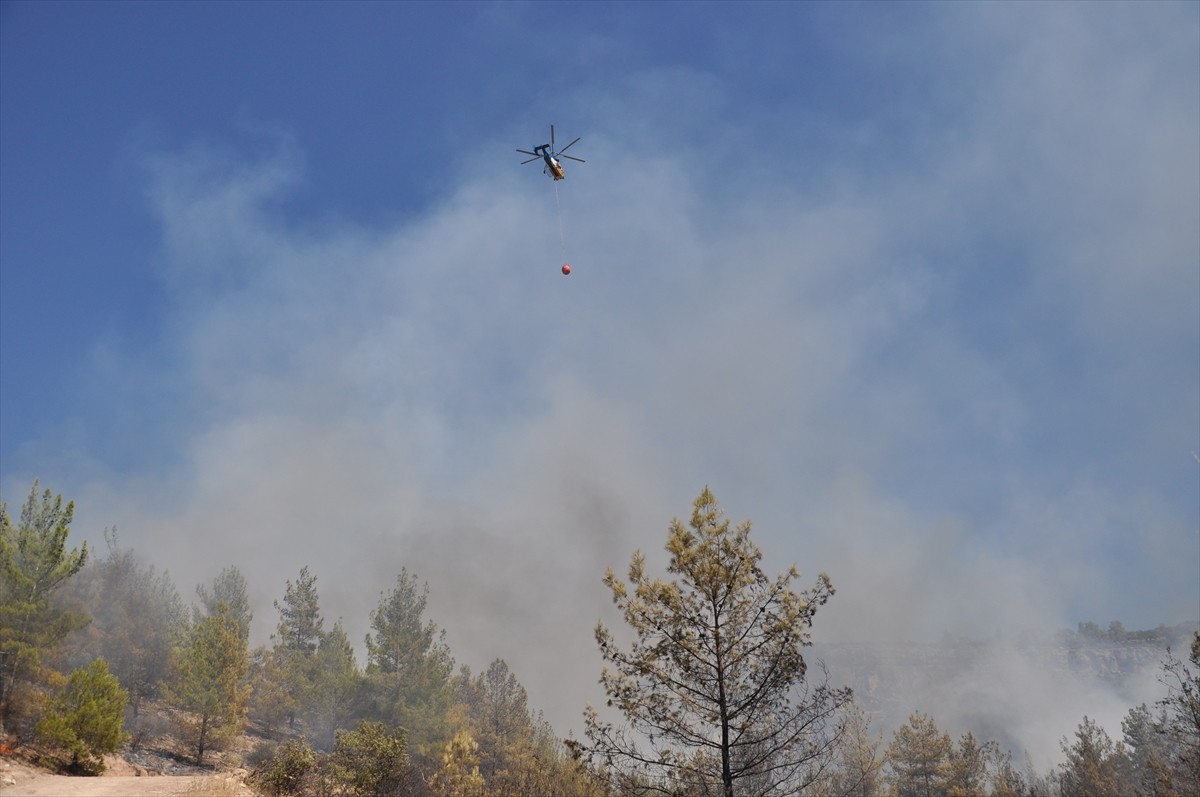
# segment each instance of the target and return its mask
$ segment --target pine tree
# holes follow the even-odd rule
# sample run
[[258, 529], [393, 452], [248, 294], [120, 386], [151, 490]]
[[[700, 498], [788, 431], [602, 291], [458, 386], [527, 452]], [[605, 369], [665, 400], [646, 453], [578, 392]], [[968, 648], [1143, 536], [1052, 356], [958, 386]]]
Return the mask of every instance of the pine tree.
[[402, 568], [393, 591], [383, 594], [378, 608], [370, 613], [373, 632], [365, 637], [368, 655], [367, 678], [376, 716], [386, 720], [392, 725], [409, 729], [411, 750], [421, 768], [434, 767], [441, 748], [449, 734], [445, 718], [453, 700], [450, 678], [454, 664], [442, 633], [433, 622], [423, 620], [429, 587], [418, 588], [417, 578]]
[[1169, 651], [1162, 668], [1161, 682], [1167, 687], [1168, 695], [1158, 703], [1166, 714], [1159, 729], [1168, 739], [1172, 750], [1169, 761], [1160, 774], [1165, 790], [1181, 797], [1200, 797], [1200, 631], [1196, 631], [1191, 642], [1188, 661], [1182, 661]]
[[260, 723], [273, 735], [282, 726], [290, 721], [299, 707], [288, 692], [287, 676], [273, 652], [262, 646], [258, 646], [249, 653], [249, 678], [251, 689], [247, 705], [248, 717], [255, 722]]
[[105, 769], [102, 755], [117, 751], [125, 737], [122, 729], [124, 712], [128, 697], [115, 676], [111, 675], [105, 660], [99, 658], [86, 668], [73, 671], [63, 693], [53, 701], [50, 710], [37, 724], [37, 734], [44, 743], [66, 750], [71, 756], [69, 767], [71, 771], [89, 774], [99, 774]]
[[276, 666], [284, 677], [284, 686], [290, 707], [288, 715], [290, 729], [294, 730], [297, 716], [309, 703], [314, 686], [313, 659], [317, 652], [324, 634], [315, 577], [306, 566], [301, 569], [297, 583], [287, 580], [282, 606], [277, 600], [274, 604], [280, 615], [272, 652]]
[[996, 758], [991, 797], [1026, 797], [1041, 793], [1034, 790], [1027, 782], [1027, 778], [1020, 773], [1013, 765], [1009, 753]]
[[879, 747], [881, 739], [871, 734], [867, 714], [856, 705], [852, 704], [845, 711], [845, 731], [837, 746], [836, 759], [833, 766], [826, 771], [814, 790], [814, 794], [820, 797], [878, 797], [883, 794], [882, 785], [882, 772], [885, 757]]
[[21, 683], [32, 685], [43, 677], [42, 656], [70, 633], [87, 625], [88, 618], [52, 605], [49, 598], [65, 582], [81, 570], [87, 561], [88, 549], [85, 541], [80, 548], [68, 552], [66, 545], [74, 510], [73, 501], [62, 507], [62, 495], [54, 496], [48, 488], [38, 501], [38, 484], [35, 480], [21, 513], [19, 522], [15, 527], [6, 510], [7, 504], [0, 501], [0, 728], [12, 730], [14, 722], [22, 716]]
[[989, 763], [998, 757], [998, 746], [993, 742], [981, 743], [969, 732], [961, 737], [956, 748], [951, 751], [948, 769], [948, 797], [986, 797], [989, 771]]
[[520, 756], [521, 748], [530, 744], [534, 728], [528, 707], [526, 691], [502, 659], [496, 659], [489, 665], [488, 670], [473, 679], [465, 668], [458, 680], [459, 700], [465, 705], [473, 736], [479, 747], [480, 769], [493, 791], [497, 782], [506, 780], [506, 768], [513, 759]]
[[895, 797], [939, 797], [947, 794], [950, 786], [950, 771], [953, 743], [949, 735], [942, 733], [929, 715], [918, 712], [911, 715], [905, 725], [898, 729], [887, 751], [891, 782]]
[[184, 605], [169, 575], [143, 563], [130, 549], [120, 549], [116, 529], [104, 531], [109, 554], [105, 559], [90, 562], [64, 589], [68, 599], [89, 607], [94, 619], [87, 628], [64, 641], [65, 659], [72, 666], [82, 666], [98, 657], [105, 658], [111, 672], [129, 692], [133, 717], [138, 717], [142, 700], [158, 696], [161, 684], [172, 678], [172, 655], [186, 637], [188, 626]]
[[180, 729], [195, 753], [196, 764], [201, 765], [206, 750], [218, 747], [241, 731], [244, 723], [248, 689], [245, 683], [248, 669], [247, 650], [237, 621], [225, 605], [221, 603], [216, 614], [202, 620], [193, 630], [190, 642], [181, 657], [177, 682], [169, 691], [169, 699], [178, 707], [191, 714]]
[[503, 659], [495, 659], [484, 672], [474, 677], [465, 665], [453, 681], [458, 703], [451, 716], [465, 719], [472, 739], [477, 743], [478, 767], [489, 797], [599, 797], [603, 792], [599, 784], [579, 763], [568, 756], [564, 745], [548, 722], [539, 714], [532, 713], [528, 707], [526, 691]]
[[416, 576], [408, 573], [407, 568], [402, 568], [392, 591], [381, 596], [379, 607], [371, 613], [371, 624], [374, 634], [367, 634], [368, 667], [382, 673], [397, 673], [422, 668], [426, 663], [443, 665], [450, 660], [448, 647], [444, 644], [444, 632], [440, 632], [432, 621], [422, 621], [429, 593], [427, 584], [419, 590]]
[[253, 617], [249, 601], [245, 579], [237, 567], [232, 565], [224, 568], [214, 580], [211, 591], [203, 585], [198, 585], [196, 591], [203, 608], [203, 614], [197, 614], [196, 623], [203, 617], [217, 613], [218, 606], [223, 603], [227, 606], [231, 615], [237, 623], [243, 639], [248, 642], [250, 627]]
[[1126, 762], [1124, 746], [1120, 742], [1115, 743], [1103, 728], [1085, 716], [1075, 735], [1076, 739], [1073, 745], [1063, 738], [1062, 748], [1067, 760], [1060, 766], [1059, 784], [1062, 797], [1131, 797], [1134, 789], [1123, 777]]
[[484, 797], [484, 779], [479, 770], [478, 746], [468, 730], [458, 732], [446, 745], [442, 758], [441, 766], [430, 779], [430, 790], [435, 797]]
[[323, 634], [318, 648], [310, 663], [311, 685], [301, 711], [313, 732], [315, 742], [320, 749], [330, 749], [334, 741], [334, 731], [351, 717], [353, 699], [360, 685], [360, 677], [353, 649], [339, 619], [330, 631]]
[[1143, 704], [1130, 709], [1121, 723], [1123, 738], [1127, 752], [1124, 777], [1141, 794], [1161, 796], [1176, 794], [1170, 786], [1170, 762], [1174, 751], [1171, 736], [1163, 731], [1165, 720], [1165, 713], [1157, 720], [1147, 705]]
[[610, 764], [614, 775], [634, 783], [682, 784], [688, 794], [699, 794], [713, 786], [729, 797], [737, 790], [760, 796], [793, 793], [805, 787], [829, 758], [841, 732], [838, 711], [849, 702], [849, 691], [808, 685], [808, 667], [801, 651], [809, 643], [813, 616], [834, 592], [827, 576], [820, 575], [814, 588], [797, 593], [789, 585], [799, 575], [794, 567], [773, 579], [760, 568], [761, 552], [749, 539], [749, 521], [733, 528], [707, 487], [695, 501], [689, 530], [678, 519], [671, 523], [668, 540], [670, 582], [647, 577], [642, 552], [635, 552], [630, 565], [628, 586], [609, 570], [604, 581], [636, 640], [625, 650], [602, 624], [596, 626], [596, 639], [608, 664], [600, 677], [609, 701], [632, 725], [632, 733], [607, 722], [590, 705], [585, 715], [588, 745], [577, 747], [596, 763]]
[[323, 619], [320, 613], [318, 596], [316, 588], [316, 578], [306, 566], [301, 569], [297, 583], [287, 580], [283, 604], [274, 601], [274, 606], [281, 614], [275, 637], [277, 649], [296, 654], [306, 659], [315, 654], [323, 632]]

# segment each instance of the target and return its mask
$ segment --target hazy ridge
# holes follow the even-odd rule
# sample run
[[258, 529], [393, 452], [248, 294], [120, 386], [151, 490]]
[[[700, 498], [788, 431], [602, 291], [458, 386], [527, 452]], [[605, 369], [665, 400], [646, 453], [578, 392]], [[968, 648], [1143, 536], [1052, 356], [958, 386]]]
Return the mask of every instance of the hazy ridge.
[[1020, 760], [1027, 756], [1036, 767], [1045, 767], [1059, 758], [1059, 740], [1072, 734], [1085, 715], [1101, 722], [1115, 738], [1120, 738], [1120, 721], [1129, 708], [1145, 703], [1151, 706], [1166, 694], [1159, 678], [1168, 650], [1184, 659], [1197, 623], [1190, 622], [1146, 631], [1102, 630], [1091, 624], [1081, 624], [1080, 630], [1049, 634], [1032, 632], [1015, 638], [984, 640], [950, 637], [931, 643], [817, 643], [809, 661], [825, 663], [832, 683], [852, 686], [857, 702], [870, 714], [874, 731], [887, 743], [893, 733], [915, 710], [930, 714], [942, 729], [956, 736], [969, 731], [981, 738], [994, 740]]

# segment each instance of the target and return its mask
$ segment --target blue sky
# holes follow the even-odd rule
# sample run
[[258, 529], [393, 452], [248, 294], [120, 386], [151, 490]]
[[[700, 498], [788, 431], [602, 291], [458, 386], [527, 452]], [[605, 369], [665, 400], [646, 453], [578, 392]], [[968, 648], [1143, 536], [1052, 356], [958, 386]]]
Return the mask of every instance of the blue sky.
[[[1130, 628], [1197, 619], [1200, 608], [1200, 79], [1200, 8], [1195, 4], [827, 4], [7, 3], [0, 5], [0, 482], [11, 509], [35, 477], [79, 503], [75, 534], [98, 541], [105, 526], [175, 576], [184, 595], [232, 562], [248, 573], [264, 636], [284, 580], [311, 565], [330, 617], [345, 616], [353, 634], [402, 565], [431, 582], [430, 610], [465, 664], [504, 656], [556, 719], [576, 717], [598, 670], [590, 626], [610, 608], [599, 578], [638, 547], [660, 556], [667, 525], [707, 483], [735, 519], [751, 518], [769, 567], [828, 571], [839, 591], [816, 625], [829, 638], [933, 638], [946, 631], [1053, 628], [1120, 618]], [[549, 122], [587, 164], [570, 163], [559, 196], [570, 277], [562, 277], [554, 185], [513, 151], [544, 143]]]

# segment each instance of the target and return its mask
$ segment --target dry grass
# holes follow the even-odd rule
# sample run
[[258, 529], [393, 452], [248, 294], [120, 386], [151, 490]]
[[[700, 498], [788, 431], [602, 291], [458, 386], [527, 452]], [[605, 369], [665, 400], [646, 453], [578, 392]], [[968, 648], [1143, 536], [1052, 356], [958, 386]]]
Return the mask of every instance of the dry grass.
[[257, 794], [242, 782], [240, 778], [233, 775], [214, 775], [194, 778], [184, 793], [187, 797], [252, 797]]

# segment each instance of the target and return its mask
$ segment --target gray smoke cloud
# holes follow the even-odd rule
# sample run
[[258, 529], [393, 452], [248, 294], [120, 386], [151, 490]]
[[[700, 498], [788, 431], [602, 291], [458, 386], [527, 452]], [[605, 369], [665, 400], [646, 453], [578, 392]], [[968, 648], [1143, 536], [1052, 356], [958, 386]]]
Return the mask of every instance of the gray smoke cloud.
[[[420, 215], [370, 225], [289, 216], [287, 195], [304, 185], [303, 142], [285, 142], [258, 160], [199, 146], [147, 156], [147, 200], [163, 231], [161, 274], [172, 303], [161, 353], [150, 359], [98, 349], [92, 382], [161, 396], [158, 416], [128, 420], [126, 446], [145, 445], [158, 465], [112, 473], [100, 452], [83, 452], [60, 488], [77, 499], [82, 534], [117, 524], [124, 541], [172, 573], [185, 597], [232, 562], [248, 577], [260, 642], [273, 630], [284, 581], [310, 566], [328, 619], [343, 618], [352, 639], [361, 642], [369, 612], [403, 566], [430, 584], [429, 617], [445, 629], [456, 659], [477, 671], [502, 656], [561, 733], [578, 726], [583, 703], [600, 701], [593, 623], [613, 620], [601, 577], [640, 547], [660, 566], [667, 525], [707, 483], [735, 521], [750, 517], [769, 570], [828, 571], [839, 593], [815, 620], [818, 640], [900, 642], [970, 631], [987, 637], [1121, 618], [1129, 628], [1196, 618], [1198, 381], [1198, 123], [1194, 12], [1184, 7], [1093, 15], [1073, 6], [1039, 10], [1037, 24], [1001, 8], [952, 12], [919, 43], [946, 64], [937, 114], [909, 120], [902, 142], [870, 124], [836, 129], [843, 147], [794, 156], [744, 147], [746, 130], [725, 112], [738, 86], [665, 69], [563, 99], [584, 120], [587, 166], [572, 164], [560, 194], [570, 278], [559, 277], [560, 244], [552, 184], [508, 161], [514, 141], [492, 136]], [[998, 703], [1019, 692], [1031, 702], [1010, 733], [1041, 754], [1088, 714], [1123, 713], [1111, 694], [1079, 694], [1006, 654], [978, 664]], [[684, 109], [706, 137], [671, 151], [653, 131]], [[927, 708], [949, 712], [959, 697], [941, 694]]]

